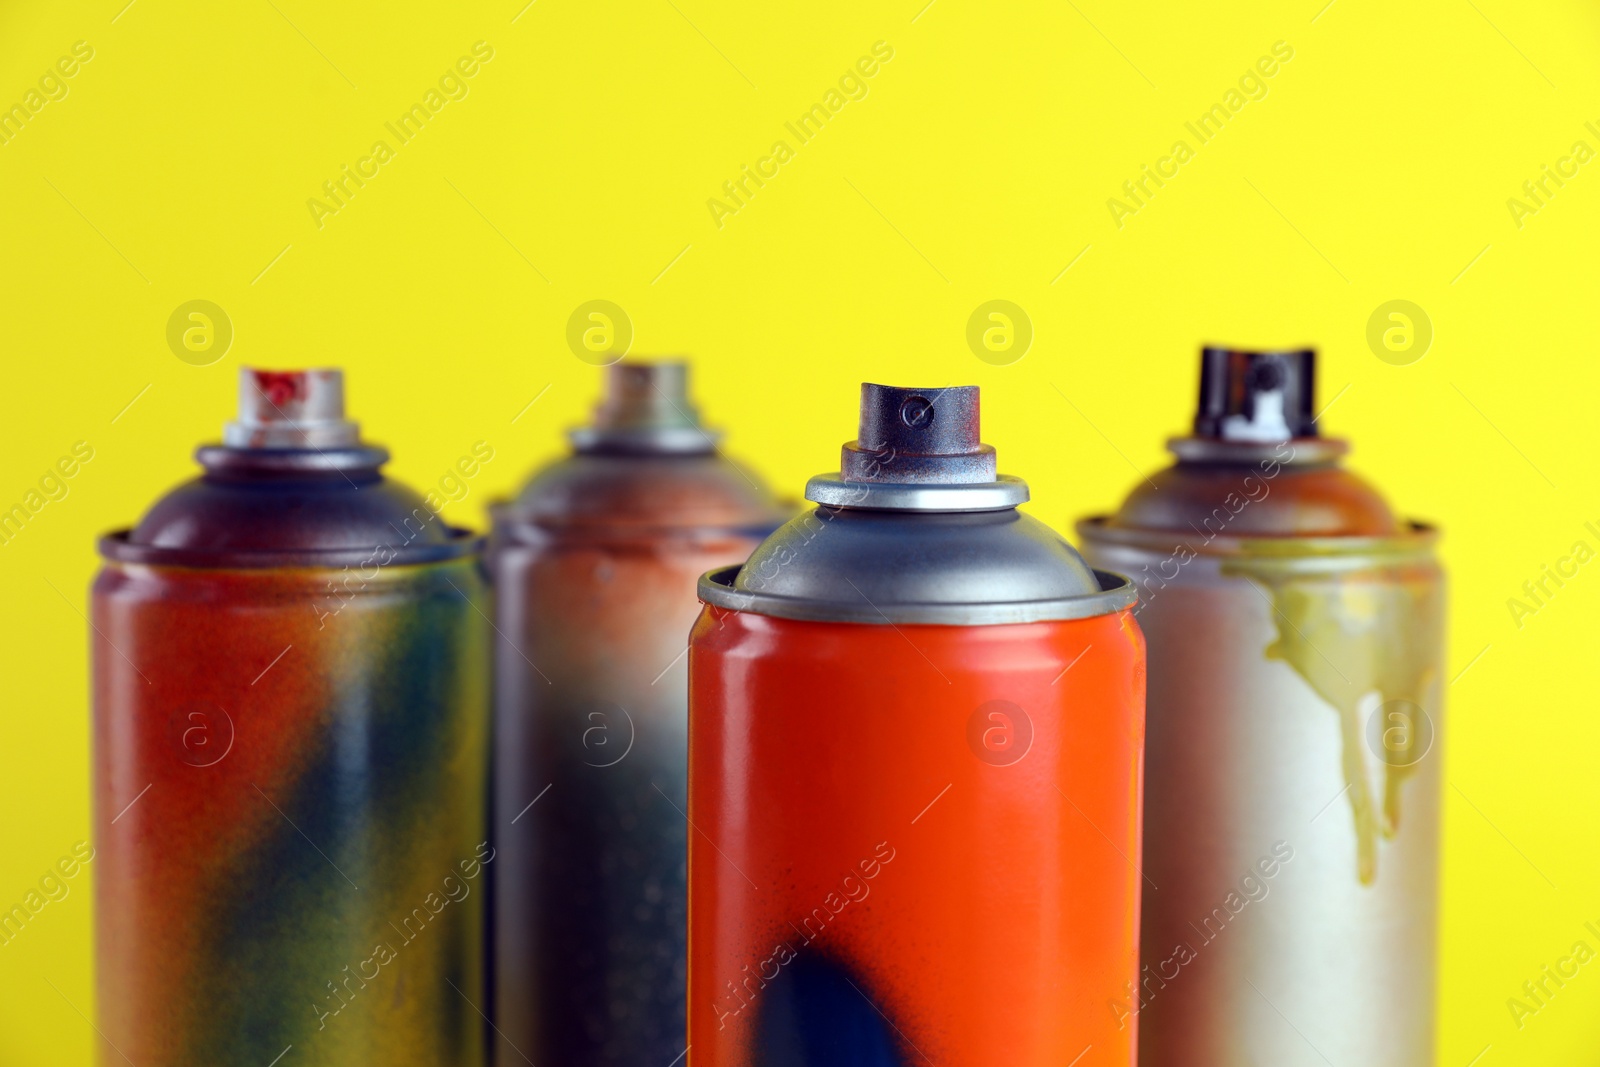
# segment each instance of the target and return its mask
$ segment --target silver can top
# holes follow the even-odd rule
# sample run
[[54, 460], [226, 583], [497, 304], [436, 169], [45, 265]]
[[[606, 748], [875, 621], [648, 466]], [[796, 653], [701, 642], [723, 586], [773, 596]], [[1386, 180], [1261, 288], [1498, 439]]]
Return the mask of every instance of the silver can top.
[[787, 618], [877, 624], [991, 625], [1089, 617], [1119, 610], [1134, 603], [1133, 585], [1119, 576], [1093, 571], [1062, 536], [1015, 508], [1028, 497], [1025, 482], [997, 474], [995, 451], [979, 441], [978, 388], [913, 389], [863, 384], [859, 438], [845, 445], [840, 472], [811, 479], [805, 496], [820, 505], [782, 526], [757, 548], [745, 565], [709, 572], [699, 583], [700, 599], [717, 607]]
[[805, 499], [827, 506], [917, 511], [980, 511], [1009, 509], [1029, 499], [1025, 481], [997, 474], [996, 450], [979, 440], [979, 389], [975, 386], [918, 389], [862, 383], [858, 438], [843, 445], [840, 472], [814, 476], [807, 484]]
[[720, 433], [705, 428], [688, 394], [688, 366], [682, 358], [648, 362], [624, 361], [608, 366], [604, 392], [589, 425], [569, 431], [569, 439], [580, 454], [690, 454], [714, 452]]
[[271, 371], [241, 366], [239, 378], [238, 416], [224, 425], [223, 442], [226, 447], [240, 449], [345, 449], [359, 445], [359, 425], [345, 417], [342, 371], [335, 369]]

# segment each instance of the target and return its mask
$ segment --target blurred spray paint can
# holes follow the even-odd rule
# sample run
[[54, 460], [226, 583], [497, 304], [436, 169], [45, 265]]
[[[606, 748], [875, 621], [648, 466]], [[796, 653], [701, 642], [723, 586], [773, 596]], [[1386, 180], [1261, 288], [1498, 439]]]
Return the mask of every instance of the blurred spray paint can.
[[1028, 496], [1025, 482], [996, 473], [995, 450], [980, 443], [976, 387], [922, 390], [863, 385], [859, 439], [844, 446], [841, 472], [812, 478], [805, 495], [818, 506], [774, 533], [743, 566], [712, 571], [699, 582], [703, 610], [691, 640], [689, 1039], [696, 1067], [942, 1063], [1000, 1067], [1071, 1063], [1092, 1047], [1095, 1063], [1131, 1065], [1135, 1037], [1103, 1008], [1136, 974], [1144, 656], [1128, 580], [1091, 570], [1061, 536], [1016, 509]]
[[270, 1062], [291, 1047], [296, 1064], [438, 1063], [474, 1067], [483, 1061], [482, 1022], [468, 1002], [482, 1003], [482, 891], [489, 851], [484, 796], [489, 720], [486, 590], [479, 572], [480, 538], [444, 525], [419, 495], [381, 477], [386, 451], [364, 443], [344, 415], [342, 374], [329, 370], [277, 373], [244, 369], [238, 418], [226, 425], [223, 443], [197, 450], [204, 474], [162, 498], [136, 527], [101, 539], [104, 564], [93, 589], [94, 799], [101, 1062], [179, 1065]]
[[708, 568], [740, 561], [782, 520], [768, 492], [752, 473], [723, 457], [689, 400], [684, 362], [613, 364], [592, 423], [571, 433], [574, 453], [540, 472], [514, 501], [496, 509], [492, 563], [498, 598], [496, 777], [497, 878], [494, 911], [496, 1061], [501, 1064], [667, 1065], [684, 1052], [686, 877], [687, 635], [698, 611], [694, 582]]
[[1398, 520], [1374, 488], [1339, 465], [1346, 443], [1317, 435], [1313, 403], [1314, 353], [1204, 350], [1195, 433], [1169, 443], [1178, 461], [1137, 487], [1117, 514], [1079, 523], [1088, 559], [1134, 577], [1151, 658], [1144, 865], [1153, 885], [1144, 897], [1142, 977], [1115, 1009], [1139, 1020], [1144, 1067], [1245, 1063], [1419, 1067], [1433, 1062], [1435, 928], [1441, 775], [1443, 589], [1431, 528]]

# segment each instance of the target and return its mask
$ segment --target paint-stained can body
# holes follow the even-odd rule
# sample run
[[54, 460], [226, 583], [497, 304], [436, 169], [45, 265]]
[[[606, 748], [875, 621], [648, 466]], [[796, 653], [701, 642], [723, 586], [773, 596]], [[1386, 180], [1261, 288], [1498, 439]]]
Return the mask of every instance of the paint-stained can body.
[[1139, 824], [1144, 685], [1143, 645], [1124, 578], [1090, 571], [1058, 535], [1014, 510], [1026, 487], [993, 474], [993, 451], [977, 452], [976, 389], [902, 390], [864, 386], [862, 439], [846, 447], [845, 471], [811, 481], [807, 496], [823, 505], [779, 530], [743, 567], [710, 572], [700, 583], [703, 610], [691, 639], [689, 1048], [696, 1066], [953, 1064], [988, 1065], [1133, 1064], [1136, 1039], [1104, 1007], [1136, 974]]
[[[1152, 1067], [1264, 1062], [1295, 1067], [1333, 1062], [1388, 1067], [1425, 1067], [1433, 1062], [1435, 940], [1443, 729], [1442, 676], [1443, 588], [1431, 529], [1395, 520], [1376, 493], [1336, 465], [1344, 444], [1316, 436], [1309, 415], [1310, 354], [1229, 355], [1213, 375], [1236, 378], [1236, 395], [1284, 394], [1305, 385], [1304, 424], [1251, 439], [1219, 433], [1199, 419], [1196, 436], [1172, 443], [1180, 462], [1135, 494], [1119, 514], [1079, 525], [1089, 560], [1131, 575], [1141, 591], [1138, 618], [1151, 646], [1144, 861], [1143, 965], [1139, 984], [1120, 998], [1116, 1011], [1140, 1023], [1142, 1065]], [[1282, 373], [1252, 370], [1278, 359]]]
[[690, 415], [682, 363], [616, 364], [595, 424], [573, 433], [576, 453], [540, 473], [515, 502], [497, 509], [492, 564], [498, 596], [496, 796], [495, 1061], [505, 1067], [526, 1062], [595, 1065], [668, 1064], [683, 1054], [686, 896], [687, 635], [698, 610], [695, 581], [708, 568], [742, 560], [780, 520], [770, 497], [754, 476], [716, 453], [711, 435]]
[[280, 1055], [316, 1065], [482, 1064], [482, 906], [489, 862], [484, 791], [488, 735], [487, 591], [479, 571], [477, 538], [445, 527], [419, 497], [380, 478], [383, 450], [357, 445], [352, 424], [298, 416], [339, 384], [324, 371], [270, 375], [246, 371], [246, 392], [276, 407], [267, 425], [230, 424], [228, 446], [201, 449], [206, 475], [169, 495], [132, 531], [109, 535], [93, 593], [97, 944], [101, 1062], [178, 1066], [270, 1062]]

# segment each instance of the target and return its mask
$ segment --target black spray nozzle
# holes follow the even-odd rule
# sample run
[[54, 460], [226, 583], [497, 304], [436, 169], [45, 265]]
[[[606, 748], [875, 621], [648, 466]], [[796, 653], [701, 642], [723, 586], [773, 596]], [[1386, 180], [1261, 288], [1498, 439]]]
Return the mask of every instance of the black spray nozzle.
[[995, 450], [979, 440], [979, 390], [975, 385], [927, 389], [902, 388], [862, 383], [858, 439], [843, 446], [842, 473], [846, 480], [957, 483], [993, 481], [997, 475]]
[[1317, 435], [1314, 404], [1315, 354], [1314, 349], [1256, 352], [1206, 346], [1202, 354], [1198, 410], [1193, 424], [1196, 437], [1235, 441], [1277, 441]]

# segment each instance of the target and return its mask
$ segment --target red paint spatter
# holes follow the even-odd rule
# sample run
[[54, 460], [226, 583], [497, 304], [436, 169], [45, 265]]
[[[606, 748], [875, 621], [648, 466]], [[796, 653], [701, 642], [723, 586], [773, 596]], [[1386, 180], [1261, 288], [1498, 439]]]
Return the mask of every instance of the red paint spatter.
[[281, 406], [292, 401], [304, 401], [306, 394], [306, 374], [302, 371], [279, 372], [271, 371], [254, 371], [254, 375], [258, 389], [276, 406]]

